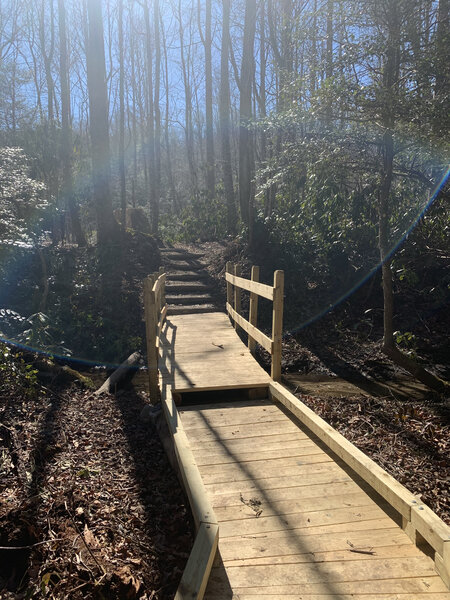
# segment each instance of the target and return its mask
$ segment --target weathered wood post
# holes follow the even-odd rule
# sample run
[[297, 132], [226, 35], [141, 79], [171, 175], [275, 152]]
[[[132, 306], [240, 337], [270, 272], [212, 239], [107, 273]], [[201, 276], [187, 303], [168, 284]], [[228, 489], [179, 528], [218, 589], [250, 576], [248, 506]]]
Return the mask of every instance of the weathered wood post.
[[[241, 312], [241, 301], [242, 293], [240, 288], [236, 285], [234, 285], [234, 309], [240, 316]], [[241, 271], [240, 265], [236, 264], [234, 266], [234, 274], [236, 277], [240, 277]], [[236, 332], [240, 328], [236, 321], [235, 326]]]
[[[254, 292], [250, 292], [249, 320], [250, 324], [256, 327], [257, 325], [258, 296], [258, 294]], [[251, 273], [251, 280], [259, 283], [259, 266], [252, 266]], [[248, 335], [248, 347], [251, 353], [254, 354], [256, 347], [256, 342], [251, 335]]]
[[[162, 286], [161, 293], [160, 312], [166, 303], [165, 294], [166, 296], [165, 283], [165, 279], [164, 282]], [[164, 275], [165, 273], [165, 269], [162, 265], [159, 269], [159, 276]]]
[[271, 376], [274, 381], [280, 381], [281, 377], [281, 365], [282, 343], [283, 319], [283, 307], [284, 285], [284, 271], [277, 270], [274, 274], [273, 306], [272, 327], [272, 342], [273, 344], [271, 370]]
[[155, 276], [151, 275], [144, 280], [144, 305], [146, 328], [146, 336], [148, 364], [149, 388], [150, 400], [152, 404], [158, 403], [158, 351], [156, 342], [157, 332], [157, 314], [155, 294], [153, 288]]
[[[232, 282], [226, 281], [227, 303], [233, 308], [234, 308], [233, 303], [233, 287], [231, 283]], [[233, 265], [229, 260], [226, 264], [226, 273], [233, 274], [234, 274], [234, 267]]]

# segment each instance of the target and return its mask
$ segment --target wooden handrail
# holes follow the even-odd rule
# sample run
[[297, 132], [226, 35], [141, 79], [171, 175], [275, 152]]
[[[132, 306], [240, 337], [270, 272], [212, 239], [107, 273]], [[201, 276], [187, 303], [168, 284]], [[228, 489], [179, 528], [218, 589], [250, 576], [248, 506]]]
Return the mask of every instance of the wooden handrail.
[[260, 283], [256, 281], [250, 280], [245, 279], [227, 272], [225, 275], [226, 277], [226, 281], [239, 288], [248, 291], [252, 292], [269, 300], [273, 300], [274, 291], [273, 287], [265, 284]]
[[249, 336], [256, 342], [263, 346], [266, 350], [272, 354], [273, 348], [273, 343], [271, 338], [270, 338], [258, 329], [238, 313], [227, 303], [227, 309], [228, 313], [235, 322], [246, 331]]
[[144, 284], [144, 307], [146, 327], [146, 337], [148, 364], [149, 386], [150, 401], [154, 403], [158, 402], [159, 394], [158, 360], [159, 356], [159, 340], [167, 312], [167, 306], [165, 298], [165, 290], [166, 276], [162, 269], [158, 273], [152, 274], [145, 279]]
[[[225, 277], [227, 288], [227, 313], [234, 322], [236, 329], [240, 326], [248, 335], [248, 346], [251, 352], [255, 353], [256, 343], [262, 345], [271, 355], [271, 376], [274, 381], [279, 381], [281, 376], [282, 329], [283, 315], [284, 271], [278, 271], [274, 272], [274, 285], [270, 286], [259, 282], [259, 267], [252, 267], [251, 280], [241, 277], [238, 266], [227, 261]], [[258, 295], [273, 301], [272, 328], [272, 338], [269, 337], [257, 328]], [[249, 320], [245, 319], [241, 314], [241, 289], [250, 292]]]

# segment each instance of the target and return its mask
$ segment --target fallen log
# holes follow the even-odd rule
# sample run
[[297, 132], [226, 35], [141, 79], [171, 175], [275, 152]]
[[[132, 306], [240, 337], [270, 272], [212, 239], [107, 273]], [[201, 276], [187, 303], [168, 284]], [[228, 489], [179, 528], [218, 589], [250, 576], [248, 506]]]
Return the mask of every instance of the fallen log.
[[99, 395], [103, 393], [110, 393], [114, 391], [119, 382], [123, 380], [131, 371], [135, 372], [137, 370], [137, 366], [142, 362], [142, 357], [139, 352], [135, 352], [128, 357], [108, 378], [94, 393], [94, 395]]
[[63, 385], [68, 383], [75, 382], [88, 389], [94, 389], [94, 384], [89, 376], [87, 376], [66, 365], [60, 366], [47, 357], [41, 357], [38, 359], [33, 361], [33, 366], [37, 369], [38, 373], [37, 375], [40, 380], [45, 383], [59, 384]]

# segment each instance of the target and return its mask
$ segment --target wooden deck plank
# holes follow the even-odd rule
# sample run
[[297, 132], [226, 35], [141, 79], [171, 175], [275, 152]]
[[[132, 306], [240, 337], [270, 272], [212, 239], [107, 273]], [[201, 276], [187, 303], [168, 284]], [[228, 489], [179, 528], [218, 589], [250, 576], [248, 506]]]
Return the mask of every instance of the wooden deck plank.
[[[333, 495], [333, 490], [337, 495], [345, 492], [352, 493], [358, 492], [359, 488], [354, 481], [349, 478], [347, 480], [330, 483], [317, 482], [313, 482], [303, 486], [296, 486], [285, 488], [277, 488], [266, 490], [263, 498], [258, 498], [258, 500], [264, 501], [270, 504], [279, 501], [297, 501], [301, 502], [305, 498], [309, 500], [326, 496]], [[212, 507], [219, 507], [242, 506], [241, 496], [243, 491], [226, 491], [222, 493], [216, 493], [211, 498]], [[246, 498], [257, 496], [250, 489], [250, 494], [246, 493]]]
[[199, 453], [197, 457], [197, 463], [199, 466], [214, 466], [225, 465], [239, 461], [239, 463], [254, 462], [259, 461], [263, 462], [270, 459], [283, 458], [299, 458], [308, 456], [323, 455], [323, 451], [312, 444], [289, 448], [277, 448], [272, 450], [255, 452], [254, 449], [236, 449], [231, 453], [229, 449], [225, 447], [219, 452], [212, 454], [206, 454]]
[[311, 473], [307, 476], [303, 475], [279, 477], [263, 478], [256, 480], [248, 479], [242, 481], [206, 484], [206, 488], [209, 493], [214, 495], [234, 492], [254, 494], [268, 490], [283, 490], [304, 485], [307, 486], [319, 483], [328, 485], [334, 483], [347, 481], [351, 480], [350, 476], [336, 465], [329, 469]]
[[184, 428], [188, 430], [192, 428], [201, 427], [207, 424], [212, 427], [227, 425], [245, 425], [265, 422], [284, 421], [285, 415], [278, 410], [276, 406], [270, 405], [266, 405], [260, 410], [255, 410], [255, 406], [226, 409], [211, 410], [199, 408], [197, 412], [180, 410], [180, 414], [182, 419]]
[[[220, 539], [220, 551], [223, 561], [235, 559], [237, 554], [243, 559], [266, 557], [277, 557], [295, 554], [312, 553], [330, 551], [349, 551], [354, 548], [366, 551], [370, 551], [382, 546], [397, 546], [406, 545], [411, 542], [405, 533], [392, 523], [390, 528], [381, 530], [367, 529], [356, 531], [334, 531], [332, 536], [328, 533], [315, 533], [313, 528], [309, 529], [307, 535], [303, 530], [300, 536], [297, 529], [287, 529], [280, 531], [254, 535], [244, 534], [239, 537]], [[243, 536], [246, 540], [245, 548], [241, 548]]]
[[[374, 593], [374, 581], [360, 581], [334, 581], [331, 589], [328, 583], [314, 583], [304, 582], [299, 585], [287, 585], [283, 583], [276, 585], [256, 586], [235, 586], [233, 591], [240, 600], [244, 597], [251, 596], [261, 598], [265, 594], [267, 598], [288, 598], [292, 596], [296, 600], [300, 598], [308, 600], [322, 596], [339, 600], [343, 597], [354, 598], [357, 593], [362, 600], [368, 600]], [[395, 594], [410, 594], [414, 600], [417, 598], [416, 594], [422, 594], [428, 600], [428, 594], [440, 594], [439, 600], [448, 600], [448, 594], [442, 581], [437, 575], [423, 577], [417, 576], [400, 578], [400, 577], [376, 581], [376, 591], [384, 600], [387, 594], [388, 600], [396, 600]], [[230, 599], [232, 595], [228, 595], [230, 588], [230, 584], [222, 567], [213, 567], [204, 600], [216, 600], [222, 597]]]
[[403, 545], [394, 545], [377, 547], [372, 550], [373, 554], [360, 552], [352, 552], [349, 550], [344, 550], [300, 553], [296, 554], [280, 556], [273, 556], [247, 559], [231, 560], [224, 560], [222, 564], [226, 567], [242, 567], [261, 566], [283, 564], [298, 565], [306, 563], [317, 563], [351, 561], [370, 561], [375, 557], [379, 559], [417, 557], [419, 550], [410, 543]]
[[238, 448], [273, 450], [273, 449], [286, 447], [287, 448], [296, 447], [303, 442], [306, 445], [311, 444], [311, 439], [304, 433], [299, 430], [288, 434], [274, 434], [258, 435], [246, 438], [223, 440], [218, 445], [217, 440], [209, 441], [198, 441], [190, 439], [190, 445], [193, 450], [201, 450], [205, 452], [213, 450], [218, 450], [225, 448], [231, 451]]
[[337, 600], [430, 600], [448, 600], [448, 593], [433, 593], [395, 594], [395, 597], [391, 594], [341, 594], [337, 595], [333, 593], [332, 595], [328, 594], [311, 595], [302, 593], [302, 595], [296, 594], [268, 594], [256, 591], [248, 593], [245, 591], [237, 590], [237, 594], [233, 595], [225, 593], [204, 596], [205, 600], [229, 600], [233, 599], [240, 600]]
[[325, 454], [321, 454], [302, 457], [302, 465], [296, 457], [292, 463], [283, 462], [291, 459], [276, 459], [272, 460], [241, 463], [237, 467], [235, 464], [222, 466], [218, 468], [208, 467], [204, 467], [200, 468], [203, 480], [206, 485], [210, 484], [231, 483], [246, 481], [251, 480], [256, 482], [260, 479], [264, 479], [295, 476], [308, 477], [310, 473], [329, 472], [338, 472], [336, 463], [330, 457]]
[[[223, 440], [248, 438], [264, 435], [287, 434], [292, 433], [297, 434], [301, 433], [292, 421], [284, 421], [266, 422], [259, 423], [257, 428], [250, 428], [245, 426], [233, 425], [229, 425], [219, 426], [212, 428], [206, 426], [201, 428], [190, 429], [189, 434], [190, 439], [197, 441], [207, 441], [213, 439], [218, 439]], [[307, 438], [306, 433], [302, 437]]]
[[220, 535], [222, 540], [236, 535], [236, 531], [239, 531], [241, 535], [254, 535], [284, 531], [302, 528], [311, 528], [328, 524], [332, 524], [353, 523], [357, 521], [362, 521], [385, 518], [385, 515], [381, 508], [373, 504], [367, 506], [350, 508], [343, 508], [325, 511], [320, 511], [304, 513], [299, 513], [281, 514], [270, 516], [264, 516], [264, 510], [258, 518], [253, 510], [253, 518], [244, 520], [231, 520], [221, 523]]
[[198, 419], [184, 419], [185, 415], [181, 414], [184, 426], [187, 431], [198, 429], [205, 429], [205, 426], [213, 430], [219, 427], [229, 426], [232, 427], [246, 427], [247, 429], [254, 425], [261, 423], [267, 423], [284, 422], [283, 416], [282, 414], [272, 413], [263, 414], [259, 416], [255, 414], [251, 415], [251, 409], [247, 414], [243, 412], [228, 415], [224, 415], [222, 419], [218, 418], [212, 420], [207, 416], [203, 414], [200, 414]]
[[215, 513], [221, 524], [231, 521], [250, 519], [255, 519], [255, 513], [261, 511], [260, 516], [268, 517], [281, 515], [286, 516], [300, 514], [310, 518], [310, 513], [321, 513], [325, 511], [347, 509], [354, 509], [373, 505], [373, 500], [365, 492], [357, 492], [352, 494], [308, 498], [304, 498], [300, 500], [283, 500], [267, 502], [263, 500], [255, 509], [241, 501], [239, 505], [224, 506], [215, 508]]
[[[334, 592], [334, 583], [345, 582], [372, 582], [372, 587], [375, 582], [388, 580], [403, 577], [432, 577], [435, 573], [433, 560], [420, 556], [416, 557], [381, 559], [375, 558], [369, 561], [349, 561], [314, 564], [305, 564], [300, 568], [293, 569], [291, 565], [287, 564], [241, 567], [230, 567], [225, 570], [232, 588], [247, 587], [273, 587], [276, 591], [280, 586], [316, 583], [328, 584], [328, 593]], [[354, 585], [355, 593], [358, 588]]]
[[[321, 524], [314, 527], [301, 527], [290, 532], [287, 531], [273, 532], [270, 537], [276, 538], [280, 538], [284, 537], [289, 540], [297, 536], [303, 537], [319, 535], [343, 534], [353, 532], [367, 532], [369, 533], [380, 530], [392, 529], [393, 525], [392, 520], [388, 517], [342, 523]], [[258, 534], [240, 535], [239, 530], [234, 537], [227, 538], [228, 543], [242, 539], [247, 543], [247, 539], [254, 540], [268, 538], [265, 533]], [[402, 531], [399, 527], [398, 531]]]

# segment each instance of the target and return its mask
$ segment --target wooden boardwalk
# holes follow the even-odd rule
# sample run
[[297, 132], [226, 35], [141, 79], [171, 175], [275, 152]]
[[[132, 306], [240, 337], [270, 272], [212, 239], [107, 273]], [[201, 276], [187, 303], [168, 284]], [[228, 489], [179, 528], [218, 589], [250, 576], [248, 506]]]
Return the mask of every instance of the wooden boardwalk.
[[210, 390], [267, 387], [271, 378], [257, 363], [246, 346], [237, 335], [226, 314], [218, 312], [200, 314], [172, 315], [167, 317], [161, 332], [160, 343], [160, 361], [159, 366], [164, 385], [170, 385], [173, 392], [201, 391]]
[[[280, 384], [283, 276], [276, 271], [273, 287], [258, 283], [258, 271], [253, 267], [251, 282], [240, 277], [237, 269], [227, 264], [227, 313], [251, 338], [245, 346], [225, 313], [167, 315], [164, 293], [165, 273], [147, 280], [145, 291], [150, 396], [155, 402], [160, 395], [180, 474], [191, 508], [198, 533], [174, 600], [332, 600], [450, 600], [450, 529], [428, 507], [301, 402]], [[272, 334], [271, 338], [256, 328], [257, 293], [274, 302]], [[260, 367], [252, 355], [257, 341], [272, 354], [271, 377]], [[231, 286], [250, 292], [249, 321], [240, 312], [241, 298]]]
[[219, 553], [211, 572], [205, 596], [208, 600], [235, 599], [305, 600], [358, 599], [439, 600], [450, 599], [450, 594], [435, 570], [433, 560], [420, 551], [400, 527], [398, 513], [353, 473], [314, 436], [273, 402], [265, 400], [192, 406], [180, 409], [181, 420], [219, 525]]

